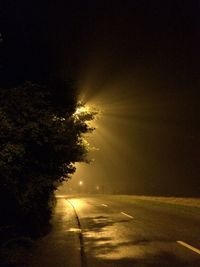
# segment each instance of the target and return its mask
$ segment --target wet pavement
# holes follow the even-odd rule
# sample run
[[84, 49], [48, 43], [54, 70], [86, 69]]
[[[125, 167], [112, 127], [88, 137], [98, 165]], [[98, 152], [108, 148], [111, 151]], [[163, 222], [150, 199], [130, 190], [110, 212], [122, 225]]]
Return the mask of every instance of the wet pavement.
[[28, 267], [81, 267], [80, 249], [79, 230], [76, 219], [74, 215], [74, 211], [70, 204], [64, 199], [58, 199], [54, 215], [51, 223], [52, 227], [51, 231], [45, 236], [36, 241], [35, 245], [32, 252], [32, 256], [29, 258]]
[[176, 242], [181, 240], [200, 249], [200, 215], [190, 213], [190, 207], [185, 210], [172, 205], [153, 205], [152, 203], [136, 201], [132, 202], [124, 201], [118, 198], [102, 196], [96, 197], [74, 198], [69, 200], [76, 210], [81, 224], [86, 262], [85, 266], [92, 267], [104, 267], [111, 266], [116, 267], [127, 266], [142, 267], [163, 267], [167, 266], [172, 267], [196, 267], [200, 266], [200, 255]]
[[200, 246], [200, 210], [189, 207], [185, 208], [153, 202], [134, 200], [127, 198], [126, 199], [114, 196], [107, 196], [97, 195], [88, 197], [65, 197], [58, 199], [55, 214], [52, 221], [52, 231], [46, 236], [37, 241], [30, 262], [30, 267], [56, 267], [54, 266], [63, 267], [134, 267], [200, 267], [200, 254], [198, 254]]

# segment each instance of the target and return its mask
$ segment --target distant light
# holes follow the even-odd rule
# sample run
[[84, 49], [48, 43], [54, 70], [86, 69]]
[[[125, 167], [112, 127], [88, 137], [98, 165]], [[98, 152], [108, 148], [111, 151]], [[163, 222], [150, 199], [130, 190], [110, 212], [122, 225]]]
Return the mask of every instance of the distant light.
[[83, 181], [79, 181], [79, 185], [82, 186], [83, 185]]
[[96, 187], [97, 192], [100, 188], [99, 186], [96, 186]]

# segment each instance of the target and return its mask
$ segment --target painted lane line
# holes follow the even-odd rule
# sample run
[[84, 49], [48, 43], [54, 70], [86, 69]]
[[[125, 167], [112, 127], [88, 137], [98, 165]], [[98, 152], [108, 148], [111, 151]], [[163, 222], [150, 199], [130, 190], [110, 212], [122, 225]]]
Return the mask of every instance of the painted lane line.
[[122, 212], [120, 213], [122, 214], [132, 219], [133, 219], [133, 216], [130, 215], [126, 213]]
[[104, 204], [100, 204], [103, 205], [101, 206], [108, 207], [108, 205]]
[[177, 241], [177, 243], [193, 251], [193, 252], [197, 252], [195, 253], [200, 254], [200, 250], [182, 241]]

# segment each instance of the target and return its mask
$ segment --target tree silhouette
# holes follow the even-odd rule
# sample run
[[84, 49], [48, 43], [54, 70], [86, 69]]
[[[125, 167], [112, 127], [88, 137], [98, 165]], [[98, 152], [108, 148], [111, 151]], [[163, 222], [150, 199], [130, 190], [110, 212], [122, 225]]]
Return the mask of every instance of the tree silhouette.
[[75, 171], [74, 162], [87, 161], [88, 146], [84, 140], [83, 134], [93, 131], [93, 128], [89, 126], [88, 121], [93, 120], [96, 112], [87, 111], [83, 109], [79, 112], [81, 105], [77, 103], [76, 94], [72, 87], [72, 83], [63, 84], [55, 83], [50, 86], [44, 86], [36, 84], [30, 82], [26, 82], [20, 86], [12, 88], [1, 89], [0, 96], [0, 184], [0, 204], [7, 212], [3, 220], [29, 221], [29, 225], [36, 224], [38, 227], [49, 218], [51, 211], [49, 203], [52, 203], [54, 192], [60, 183], [69, 179]]

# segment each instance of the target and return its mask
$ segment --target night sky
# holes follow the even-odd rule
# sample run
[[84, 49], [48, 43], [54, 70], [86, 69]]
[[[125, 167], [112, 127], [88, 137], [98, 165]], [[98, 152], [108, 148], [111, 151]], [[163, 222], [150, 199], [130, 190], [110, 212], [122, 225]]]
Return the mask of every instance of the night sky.
[[16, 1], [6, 0], [1, 4], [0, 13], [0, 31], [1, 35], [0, 50], [1, 61], [0, 66], [1, 86], [20, 83], [24, 80], [34, 80], [43, 82], [54, 77], [65, 80], [70, 79], [77, 80], [80, 94], [88, 106], [93, 105], [101, 111], [99, 117], [94, 123], [97, 129], [88, 139], [98, 150], [91, 152], [90, 156], [96, 160], [90, 165], [80, 165], [70, 184], [74, 186], [82, 179], [86, 185], [94, 186], [99, 185], [120, 192], [143, 194], [168, 195], [199, 195], [200, 189], [200, 120], [199, 103], [200, 95], [199, 91], [200, 79], [199, 71], [200, 63], [200, 1], [186, 1], [182, 0], [164, 1], [91, 1], [31, 1]]

